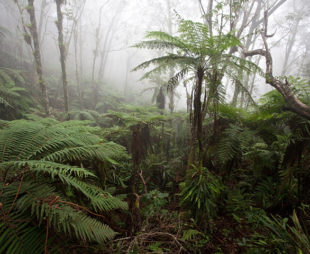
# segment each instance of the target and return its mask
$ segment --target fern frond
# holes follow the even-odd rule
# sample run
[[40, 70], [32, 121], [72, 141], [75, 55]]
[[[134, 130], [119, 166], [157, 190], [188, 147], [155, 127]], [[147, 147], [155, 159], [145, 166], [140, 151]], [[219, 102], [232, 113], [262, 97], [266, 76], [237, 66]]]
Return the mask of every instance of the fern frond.
[[[124, 148], [112, 142], [107, 142], [92, 133], [98, 129], [87, 126], [86, 122], [75, 121], [62, 123], [49, 119], [38, 119], [34, 121], [21, 120], [2, 123], [0, 131], [0, 169], [1, 205], [8, 216], [1, 218], [0, 229], [9, 240], [0, 237], [0, 253], [17, 253], [28, 248], [23, 242], [24, 238], [31, 242], [35, 241], [40, 251], [45, 243], [42, 239], [42, 231], [48, 225], [53, 228], [56, 237], [64, 233], [68, 236], [85, 241], [101, 243], [106, 240], [113, 238], [116, 233], [109, 227], [89, 215], [100, 217], [102, 212], [108, 212], [114, 209], [127, 209], [127, 203], [115, 197], [90, 182], [96, 182], [96, 175], [86, 168], [69, 165], [69, 163], [90, 164], [94, 160], [116, 164], [119, 159], [128, 158]], [[76, 199], [72, 199], [65, 193], [67, 188], [81, 194], [78, 198], [83, 200], [83, 205], [76, 203]], [[51, 237], [48, 244], [53, 242], [53, 237]]]
[[132, 71], [136, 71], [141, 69], [145, 69], [152, 65], [161, 65], [163, 64], [171, 66], [171, 67], [176, 66], [191, 65], [196, 63], [195, 58], [192, 57], [173, 54], [169, 54], [166, 56], [164, 56], [152, 59], [141, 64], [135, 67]]
[[224, 163], [234, 158], [236, 155], [241, 153], [240, 141], [240, 137], [242, 130], [238, 125], [230, 125], [230, 128], [226, 129], [223, 134], [224, 134], [222, 139], [220, 140], [218, 152], [218, 156], [221, 162]]

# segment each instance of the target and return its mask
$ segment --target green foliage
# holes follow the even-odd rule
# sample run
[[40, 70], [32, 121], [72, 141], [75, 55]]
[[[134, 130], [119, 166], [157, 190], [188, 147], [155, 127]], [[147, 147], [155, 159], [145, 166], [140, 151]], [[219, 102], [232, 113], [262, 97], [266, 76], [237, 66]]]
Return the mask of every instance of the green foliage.
[[240, 41], [231, 33], [217, 35], [211, 35], [206, 25], [196, 22], [179, 18], [179, 26], [178, 35], [173, 36], [161, 31], [153, 31], [148, 33], [146, 37], [148, 40], [138, 43], [133, 47], [150, 49], [165, 50], [172, 52], [173, 49], [176, 53], [169, 53], [142, 63], [133, 69], [133, 71], [148, 68], [152, 66], [156, 66], [155, 68], [145, 73], [142, 78], [150, 78], [153, 74], [164, 73], [172, 68], [176, 68], [176, 73], [169, 81], [170, 85], [175, 86], [183, 79], [189, 75], [196, 76], [196, 72], [200, 68], [204, 70], [210, 97], [218, 96], [220, 93], [221, 82], [215, 81], [212, 75], [215, 75], [215, 71], [219, 77], [225, 74], [234, 79], [240, 79], [238, 70], [242, 69], [248, 72], [253, 71], [257, 71], [263, 73], [258, 66], [249, 61], [224, 53], [230, 48], [240, 45]]
[[217, 205], [220, 197], [221, 192], [225, 189], [219, 177], [212, 174], [208, 169], [204, 168], [200, 169], [193, 167], [191, 174], [187, 181], [181, 184], [182, 189], [180, 195], [180, 204], [189, 209], [190, 209], [195, 219], [199, 221], [205, 218], [210, 219], [216, 216], [218, 207]]
[[115, 119], [115, 121], [118, 125], [123, 126], [127, 128], [129, 128], [140, 123], [150, 124], [151, 125], [155, 125], [164, 122], [169, 119], [169, 117], [161, 114], [157, 107], [141, 107], [130, 105], [123, 105], [125, 106], [121, 107], [121, 111], [115, 112], [117, 111], [111, 111], [103, 116], [105, 117]]
[[[63, 233], [73, 239], [79, 239], [84, 241], [101, 243], [105, 240], [113, 238], [116, 234], [110, 227], [97, 220], [101, 213], [120, 208], [125, 210], [128, 205], [97, 186], [97, 179], [94, 173], [82, 166], [93, 162], [107, 162], [115, 164], [118, 159], [127, 157], [123, 147], [114, 143], [105, 141], [93, 134], [95, 129], [88, 126], [84, 123], [76, 121], [65, 122], [61, 123], [51, 119], [32, 121], [20, 120], [5, 123], [0, 132], [0, 148], [1, 160], [0, 164], [1, 188], [1, 208], [2, 212], [0, 224], [0, 230], [5, 237], [0, 237], [0, 253], [24, 253], [31, 250], [31, 243], [35, 242], [38, 251], [42, 252], [44, 242], [45, 228], [55, 232], [48, 240], [47, 245], [52, 246], [53, 241], [59, 239]], [[68, 190], [79, 195], [79, 200], [69, 195]]]
[[222, 135], [223, 135], [218, 144], [218, 156], [219, 160], [223, 163], [225, 163], [234, 158], [237, 157], [237, 158], [242, 156], [244, 152], [248, 149], [248, 147], [252, 141], [254, 133], [254, 132], [248, 129], [244, 129], [242, 128], [238, 125], [230, 124], [229, 127], [224, 130]]
[[295, 95], [303, 101], [304, 103], [309, 104], [310, 102], [310, 96], [309, 81], [306, 80], [299, 77], [289, 76], [287, 79], [288, 83], [292, 85], [293, 86], [292, 89]]
[[26, 90], [23, 86], [25, 85], [25, 81], [23, 77], [19, 71], [13, 69], [7, 68], [0, 68], [0, 114], [2, 117], [2, 119], [14, 119], [20, 117], [29, 110], [31, 104], [31, 100], [29, 95]]
[[248, 211], [254, 204], [254, 203], [251, 199], [251, 194], [247, 193], [247, 192], [242, 190], [242, 188], [236, 188], [234, 189], [228, 190], [226, 204], [225, 203], [225, 208], [229, 214], [230, 214], [236, 219], [240, 221], [240, 218], [244, 216], [246, 211]]
[[210, 237], [207, 235], [203, 233], [198, 230], [194, 229], [185, 229], [184, 231], [183, 229], [182, 237], [180, 240], [186, 244], [184, 245], [188, 248], [186, 249], [192, 252], [190, 253], [202, 253], [204, 252], [199, 249], [204, 248], [209, 244], [210, 244]]
[[149, 204], [147, 206], [144, 210], [144, 213], [148, 216], [153, 216], [154, 214], [162, 212], [163, 207], [165, 206], [167, 202], [166, 198], [168, 197], [168, 193], [161, 193], [161, 192], [157, 190], [153, 190], [143, 196]]
[[269, 217], [265, 215], [257, 218], [262, 224], [264, 228], [264, 234], [257, 234], [253, 236], [253, 245], [260, 246], [261, 250], [263, 250], [267, 253], [308, 253], [310, 246], [310, 240], [309, 236], [306, 231], [301, 225], [295, 211], [294, 211], [291, 219], [292, 225], [289, 225], [289, 221], [287, 217], [283, 219], [273, 216]]

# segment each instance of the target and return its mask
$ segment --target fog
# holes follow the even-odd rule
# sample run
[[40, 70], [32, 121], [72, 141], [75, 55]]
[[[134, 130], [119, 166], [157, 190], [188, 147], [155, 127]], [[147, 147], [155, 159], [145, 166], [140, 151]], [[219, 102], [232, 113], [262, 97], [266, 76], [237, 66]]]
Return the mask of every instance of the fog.
[[99, 253], [165, 253], [169, 254], [210, 253], [310, 253], [310, 150], [310, 0], [0, 0], [0, 254]]
[[[208, 10], [207, 1], [189, 1], [163, 0], [159, 1], [143, 0], [107, 0], [103, 1], [85, 0], [69, 0], [61, 7], [64, 14], [64, 38], [67, 54], [67, 69], [69, 86], [75, 87], [79, 76], [82, 83], [89, 84], [93, 82], [99, 82], [101, 87], [111, 87], [130, 101], [142, 104], [150, 104], [152, 92], [140, 92], [155, 84], [148, 80], [140, 80], [145, 71], [141, 70], [134, 72], [130, 71], [140, 63], [166, 53], [161, 50], [151, 50], [132, 48], [133, 45], [143, 40], [148, 31], [163, 31], [173, 35], [177, 35], [179, 18], [188, 19], [199, 22], [204, 22], [203, 11]], [[292, 75], [308, 78], [304, 70], [307, 62], [307, 54], [309, 50], [309, 1], [304, 1], [289, 0], [285, 1], [261, 1], [261, 9], [259, 15], [261, 20], [263, 16], [263, 10], [277, 6], [269, 18], [269, 33], [274, 35], [268, 40], [274, 63], [274, 72], [275, 76]], [[57, 17], [55, 1], [51, 0], [34, 1], [41, 48], [43, 72], [49, 86], [61, 86], [61, 70], [59, 60], [58, 35], [55, 23]], [[33, 63], [31, 49], [24, 40], [24, 28], [29, 22], [29, 17], [26, 10], [27, 1], [16, 1], [0, 0], [0, 27], [6, 31], [1, 41], [3, 51], [9, 52], [20, 60], [12, 64], [17, 68], [25, 69], [24, 62]], [[256, 100], [263, 94], [273, 89], [266, 84], [263, 77], [256, 75], [253, 81], [252, 97]], [[184, 88], [181, 84], [175, 92], [179, 95], [175, 102], [177, 109], [186, 109], [186, 97]], [[262, 48], [263, 44], [259, 34], [262, 24], [254, 30], [255, 38], [250, 45], [251, 49]], [[234, 82], [224, 78], [227, 102], [231, 101], [234, 91]], [[256, 3], [260, 1], [245, 1], [243, 8], [249, 8], [253, 2], [253, 11], [249, 13], [248, 28], [254, 16]], [[248, 30], [246, 28], [240, 37], [242, 43], [246, 41]], [[224, 7], [218, 12], [222, 12], [222, 17], [227, 18], [228, 7]], [[237, 33], [243, 19], [239, 18], [235, 28]], [[264, 71], [265, 68], [265, 59], [260, 59], [259, 64]], [[242, 16], [248, 10], [244, 9], [238, 14]], [[217, 1], [223, 4], [227, 4], [231, 1]], [[240, 49], [236, 55], [242, 54]], [[257, 57], [251, 59], [256, 62]], [[232, 1], [238, 3], [242, 1]]]

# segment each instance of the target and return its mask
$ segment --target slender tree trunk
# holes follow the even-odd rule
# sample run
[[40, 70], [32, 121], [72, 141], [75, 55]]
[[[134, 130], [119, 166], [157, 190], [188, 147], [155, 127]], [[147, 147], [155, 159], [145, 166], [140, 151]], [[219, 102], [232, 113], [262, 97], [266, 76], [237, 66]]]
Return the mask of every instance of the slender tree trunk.
[[[194, 161], [198, 159], [198, 166], [201, 166], [202, 160], [203, 149], [202, 144], [202, 105], [201, 100], [204, 71], [202, 67], [197, 68], [196, 79], [196, 85], [194, 93], [194, 108], [191, 132], [192, 137], [191, 140], [191, 149], [188, 161], [188, 169], [190, 168]], [[198, 144], [198, 158], [195, 158], [195, 151], [197, 147]]]
[[119, 17], [123, 11], [124, 5], [120, 2], [114, 15], [109, 25], [106, 33], [105, 34], [105, 38], [102, 46], [101, 49], [100, 58], [101, 56], [98, 74], [98, 81], [102, 81], [103, 79], [105, 69], [108, 57], [110, 47], [115, 33], [112, 32], [113, 27], [117, 20], [117, 17]]
[[284, 61], [282, 69], [281, 76], [284, 76], [286, 74], [288, 67], [288, 61], [292, 51], [293, 47], [295, 43], [296, 38], [299, 24], [300, 23], [300, 19], [298, 17], [298, 19], [294, 25], [293, 31], [290, 32], [289, 40], [287, 44], [286, 49]]
[[264, 29], [261, 34], [264, 44], [265, 49], [258, 49], [250, 51], [247, 51], [244, 49], [243, 53], [246, 57], [250, 56], [259, 55], [264, 56], [266, 61], [266, 83], [267, 83], [279, 91], [288, 105], [290, 110], [300, 115], [309, 120], [310, 120], [310, 106], [309, 106], [298, 99], [298, 98], [294, 93], [290, 85], [286, 79], [284, 82], [275, 78], [273, 75], [273, 61], [267, 41], [268, 35], [267, 31], [268, 23], [268, 14], [269, 13], [265, 12], [264, 19]]
[[[231, 103], [233, 106], [237, 106], [237, 102], [238, 98], [239, 95], [241, 90], [241, 87], [242, 85], [244, 89], [246, 85], [244, 82], [244, 78], [243, 77], [244, 73], [242, 69], [240, 67], [238, 71], [238, 75], [240, 78], [240, 80], [235, 80], [235, 88], [232, 101]], [[243, 61], [245, 58], [245, 57], [242, 53], [241, 58]], [[240, 63], [240, 66], [242, 66], [242, 63]]]
[[41, 59], [40, 46], [38, 36], [36, 20], [34, 8], [34, 0], [28, 0], [28, 5], [29, 5], [27, 9], [28, 12], [30, 17], [31, 27], [29, 27], [30, 32], [32, 37], [34, 49], [33, 47], [33, 53], [36, 67], [37, 75], [38, 75], [40, 88], [41, 88], [42, 100], [46, 115], [48, 116], [50, 115], [48, 98], [47, 95], [47, 91], [45, 81], [43, 77], [42, 64]]
[[78, 35], [77, 26], [74, 32], [74, 47], [75, 65], [75, 73], [77, 85], [77, 89], [79, 104], [79, 106], [82, 110], [82, 100], [81, 95], [80, 78], [78, 62]]
[[95, 74], [96, 62], [98, 55], [99, 51], [99, 47], [101, 39], [101, 21], [103, 8], [105, 4], [103, 5], [102, 5], [99, 11], [99, 16], [98, 25], [96, 29], [95, 38], [95, 48], [93, 51], [94, 57], [93, 55], [92, 72], [92, 77], [93, 95], [93, 108], [95, 109], [97, 103], [98, 95], [98, 84], [95, 80]]
[[[168, 32], [171, 36], [173, 34], [172, 27], [172, 17], [171, 4], [171, 0], [167, 0], [166, 2], [167, 4], [168, 16], [167, 29], [168, 27]], [[170, 87], [168, 95], [169, 99], [169, 109], [171, 114], [173, 113], [175, 105], [175, 99], [174, 101], [175, 95], [175, 89], [172, 85], [172, 87]], [[169, 71], [170, 72], [169, 75], [170, 78], [173, 77], [174, 73], [174, 69], [171, 67]], [[172, 52], [173, 54], [173, 51]]]
[[213, 0], [209, 0], [207, 10], [207, 17], [206, 17], [208, 25], [209, 30], [211, 37], [213, 34], [213, 29], [212, 22], [213, 14], [212, 16], [213, 10]]
[[[249, 94], [252, 96], [255, 84], [255, 81], [257, 73], [256, 70], [253, 74], [252, 72], [252, 77], [251, 81], [249, 85]], [[250, 104], [251, 99], [252, 98], [248, 97], [246, 103], [245, 108], [248, 108]], [[256, 59], [258, 60], [254, 63], [257, 65], [259, 65], [261, 58], [261, 56], [260, 56]]]
[[[257, 1], [257, 4], [255, 12], [253, 17], [253, 21], [250, 26], [248, 34], [249, 34], [245, 43], [245, 48], [248, 50], [251, 44], [256, 42], [253, 39], [253, 33], [255, 29], [257, 26], [256, 22], [259, 20], [261, 13], [262, 8], [262, 4], [261, 1]], [[235, 87], [233, 97], [231, 104], [234, 106], [238, 105], [237, 104], [237, 100], [240, 93], [240, 83], [239, 85], [237, 80], [235, 83]], [[242, 31], [245, 27], [245, 24], [248, 20], [249, 16], [242, 21], [245, 21], [244, 25], [242, 27]], [[239, 70], [238, 76], [241, 77], [243, 76], [243, 71], [241, 70]], [[241, 58], [244, 59], [245, 59], [245, 57], [242, 53]], [[239, 38], [241, 34], [242, 33], [240, 33]], [[250, 7], [253, 8], [253, 6]]]
[[65, 113], [67, 113], [67, 115], [69, 111], [68, 94], [68, 85], [66, 69], [66, 48], [64, 44], [63, 27], [63, 15], [61, 9], [62, 3], [63, 5], [64, 0], [55, 0], [57, 9], [57, 19], [56, 23], [58, 31], [58, 41], [60, 53], [60, 57], [62, 73], [63, 88], [64, 94], [64, 105]]
[[130, 57], [131, 56], [127, 55], [126, 64], [126, 71], [125, 78], [124, 91], [124, 95], [125, 99], [127, 97], [128, 87], [128, 74], [130, 70], [129, 71], [130, 65]]
[[42, 33], [43, 26], [43, 22], [45, 14], [44, 12], [47, 6], [47, 4], [46, 0], [42, 0], [41, 2], [40, 11], [40, 16], [38, 28], [38, 34], [39, 40], [42, 44], [44, 32]]
[[[253, 3], [250, 7], [248, 12], [244, 14], [244, 18], [241, 26], [238, 30], [237, 38], [239, 38], [246, 27], [248, 23], [250, 18], [252, 19], [251, 24], [247, 33], [248, 34], [247, 39], [244, 45], [245, 49], [249, 51], [250, 45], [255, 43], [255, 38], [253, 41], [253, 36], [255, 36], [254, 30], [255, 31], [260, 24], [262, 24], [265, 18], [261, 18], [261, 13], [263, 9], [262, 1], [260, 0], [256, 0], [256, 4], [257, 3], [253, 17], [250, 16], [251, 11], [254, 6]], [[274, 5], [268, 10], [268, 17], [273, 13], [287, 1], [288, 0], [279, 0], [275, 2], [274, 1]], [[234, 94], [232, 102], [233, 105], [236, 105], [238, 96], [239, 96], [241, 89], [240, 91], [240, 87], [237, 83], [235, 86]], [[235, 48], [231, 48], [230, 54], [234, 53], [235, 52]]]
[[[79, 23], [79, 76], [82, 84], [83, 80], [83, 78], [82, 80], [84, 70], [83, 65], [83, 40], [82, 35], [83, 33], [81, 21]], [[83, 86], [82, 88], [80, 84], [80, 87], [82, 107], [84, 107], [83, 100]]]

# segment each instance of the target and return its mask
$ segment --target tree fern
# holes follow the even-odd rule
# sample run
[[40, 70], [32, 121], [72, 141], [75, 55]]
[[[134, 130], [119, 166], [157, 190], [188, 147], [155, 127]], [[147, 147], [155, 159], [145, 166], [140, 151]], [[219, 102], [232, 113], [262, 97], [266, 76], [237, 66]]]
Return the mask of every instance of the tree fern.
[[[240, 70], [244, 69], [248, 71], [259, 68], [251, 63], [234, 56], [226, 54], [230, 48], [240, 45], [240, 41], [231, 33], [216, 35], [211, 33], [206, 25], [201, 23], [179, 18], [179, 28], [176, 36], [172, 36], [166, 33], [157, 31], [149, 33], [146, 40], [135, 45], [136, 47], [141, 48], [164, 50], [176, 50], [172, 53], [166, 53], [163, 55], [144, 62], [137, 66], [134, 71], [151, 67], [155, 67], [146, 73], [143, 78], [148, 78], [153, 73], [160, 73], [165, 72], [171, 68], [175, 68], [177, 74], [170, 78], [169, 84], [175, 87], [181, 80], [190, 76], [194, 76], [190, 101], [190, 108], [193, 108], [193, 113], [190, 119], [192, 125], [191, 150], [188, 163], [189, 167], [195, 160], [197, 165], [201, 163], [203, 151], [202, 140], [202, 122], [207, 113], [214, 118], [214, 126], [217, 121], [217, 105], [224, 100], [225, 95], [222, 84], [222, 80], [225, 74], [235, 74], [232, 70], [237, 69], [236, 73]], [[201, 98], [204, 98], [203, 104]]]

